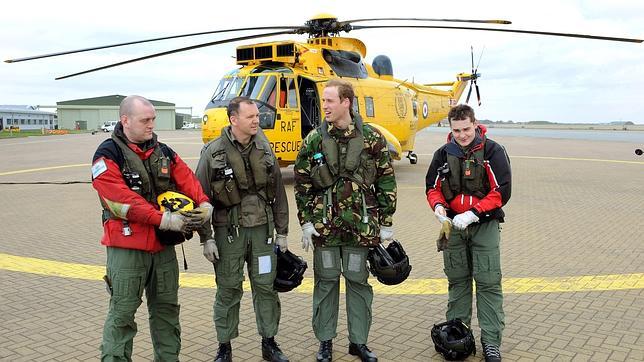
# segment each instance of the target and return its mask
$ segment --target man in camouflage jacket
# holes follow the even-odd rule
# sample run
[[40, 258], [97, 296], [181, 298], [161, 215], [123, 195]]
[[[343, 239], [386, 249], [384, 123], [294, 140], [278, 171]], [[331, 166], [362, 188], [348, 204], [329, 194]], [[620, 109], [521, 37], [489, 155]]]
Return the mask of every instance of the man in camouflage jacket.
[[354, 93], [351, 84], [340, 80], [328, 81], [323, 93], [325, 121], [305, 138], [295, 164], [295, 196], [298, 209], [298, 217], [303, 230], [302, 247], [307, 250], [314, 244], [314, 271], [315, 285], [313, 299], [313, 327], [316, 337], [321, 341], [317, 361], [332, 361], [332, 340], [336, 335], [339, 301], [339, 276], [343, 273], [346, 283], [346, 299], [350, 345], [349, 353], [358, 356], [364, 361], [377, 361], [376, 355], [366, 346], [371, 323], [373, 291], [367, 280], [369, 274], [366, 264], [369, 247], [377, 246], [381, 241], [393, 240], [393, 216], [396, 206], [396, 185], [394, 171], [385, 138], [374, 128], [362, 122], [361, 116], [351, 112]]

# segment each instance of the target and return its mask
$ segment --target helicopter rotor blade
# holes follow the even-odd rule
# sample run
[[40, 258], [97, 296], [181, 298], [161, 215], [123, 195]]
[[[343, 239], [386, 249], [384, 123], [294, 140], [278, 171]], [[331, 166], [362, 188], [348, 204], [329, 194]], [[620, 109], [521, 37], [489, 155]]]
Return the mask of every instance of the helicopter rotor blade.
[[481, 106], [481, 98], [479, 90], [479, 87], [476, 80], [475, 79], [474, 84], [476, 91], [477, 98], [478, 104], [478, 106]]
[[293, 34], [295, 31], [282, 31], [276, 32], [258, 34], [246, 36], [231, 38], [205, 43], [195, 45], [152, 54], [145, 56], [103, 66], [91, 69], [76, 73], [70, 74], [55, 78], [55, 80], [59, 80], [93, 72], [114, 67], [139, 61], [153, 58], [176, 53], [210, 46], [239, 41], [285, 34]]
[[512, 29], [491, 28], [473, 27], [439, 26], [427, 25], [386, 25], [364, 26], [357, 25], [359, 26], [352, 26], [352, 30], [374, 29], [385, 28], [420, 28], [443, 29], [472, 30], [516, 33], [529, 34], [554, 36], [578, 38], [601, 40], [621, 42], [642, 43], [644, 40], [640, 39], [602, 36], [584, 34], [549, 32]]
[[166, 40], [187, 37], [220, 33], [240, 31], [259, 30], [275, 30], [284, 29], [297, 30], [306, 29], [306, 27], [298, 26], [264, 26], [262, 27], [254, 27], [242, 28], [228, 29], [209, 31], [184, 34], [162, 37], [141, 40], [94, 47], [47, 54], [5, 60], [6, 63], [14, 63], [45, 58], [98, 50], [150, 42]]
[[472, 84], [473, 80], [470, 80], [470, 85], [466, 99], [466, 103], [469, 103], [470, 95], [471, 97], [472, 88]]
[[472, 75], [476, 74], [475, 73], [473, 57], [473, 46], [471, 46], [471, 65]]
[[511, 24], [512, 22], [507, 20], [485, 19], [450, 19], [428, 18], [366, 18], [362, 19], [355, 19], [338, 22], [343, 25], [360, 22], [371, 21], [419, 21], [442, 22], [458, 22], [473, 23], [496, 24]]

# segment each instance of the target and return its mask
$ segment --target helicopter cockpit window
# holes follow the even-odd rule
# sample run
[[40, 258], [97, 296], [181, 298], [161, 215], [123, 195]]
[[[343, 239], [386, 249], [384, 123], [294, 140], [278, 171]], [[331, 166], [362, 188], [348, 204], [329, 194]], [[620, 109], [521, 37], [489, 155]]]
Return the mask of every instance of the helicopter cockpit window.
[[212, 100], [228, 100], [236, 97], [243, 80], [244, 79], [234, 76], [236, 77], [229, 77], [221, 79], [213, 95]]

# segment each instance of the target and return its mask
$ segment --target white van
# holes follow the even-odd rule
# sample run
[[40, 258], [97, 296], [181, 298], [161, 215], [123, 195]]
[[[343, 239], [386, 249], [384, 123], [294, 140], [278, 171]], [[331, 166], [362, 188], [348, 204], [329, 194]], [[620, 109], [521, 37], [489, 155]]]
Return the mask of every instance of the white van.
[[102, 130], [105, 132], [110, 132], [114, 131], [114, 129], [118, 121], [107, 121], [101, 126], [101, 130]]

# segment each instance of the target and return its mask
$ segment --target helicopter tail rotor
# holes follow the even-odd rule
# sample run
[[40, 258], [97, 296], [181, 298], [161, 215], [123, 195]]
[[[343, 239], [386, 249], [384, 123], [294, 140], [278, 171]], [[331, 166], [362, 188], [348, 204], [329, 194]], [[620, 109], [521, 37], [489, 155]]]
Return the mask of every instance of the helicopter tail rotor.
[[472, 88], [475, 88], [478, 104], [478, 106], [481, 106], [481, 99], [479, 87], [477, 83], [477, 79], [481, 76], [478, 72], [478, 68], [480, 61], [482, 57], [483, 52], [482, 50], [479, 59], [477, 63], [476, 68], [474, 67], [473, 52], [473, 48], [471, 45], [471, 65], [472, 69], [470, 79], [470, 85], [466, 99], [466, 103], [469, 103], [470, 97], [472, 93]]

